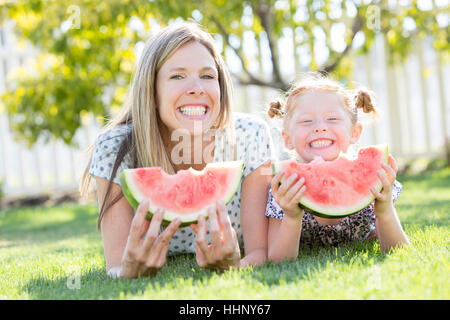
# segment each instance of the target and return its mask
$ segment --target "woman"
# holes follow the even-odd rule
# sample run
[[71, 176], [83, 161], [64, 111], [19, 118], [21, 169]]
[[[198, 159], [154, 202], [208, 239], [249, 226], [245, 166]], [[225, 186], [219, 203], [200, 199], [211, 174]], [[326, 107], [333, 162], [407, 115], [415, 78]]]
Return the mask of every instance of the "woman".
[[[232, 113], [232, 82], [223, 60], [214, 47], [212, 36], [195, 24], [185, 23], [166, 27], [147, 41], [136, 70], [128, 100], [120, 114], [110, 122], [97, 139], [92, 149], [91, 159], [85, 171], [81, 184], [82, 194], [87, 191], [91, 177], [95, 177], [98, 201], [101, 205], [98, 225], [102, 232], [107, 271], [110, 275], [131, 278], [156, 274], [166, 261], [166, 255], [187, 252], [195, 253], [198, 266], [214, 269], [224, 269], [264, 263], [267, 256], [267, 222], [264, 215], [270, 178], [269, 161], [272, 157], [272, 144], [268, 128], [263, 121], [244, 114]], [[208, 163], [235, 159], [244, 161], [243, 177], [239, 189], [228, 204], [219, 203], [208, 212], [210, 233], [208, 238], [205, 217], [199, 217], [197, 236], [191, 227], [179, 228], [180, 222], [176, 219], [170, 223], [164, 231], [159, 232], [163, 211], [158, 209], [150, 223], [145, 219], [148, 203], [141, 203], [135, 213], [123, 195], [118, 178], [122, 170], [127, 168], [159, 166], [171, 174], [190, 167], [201, 171]], [[181, 157], [179, 137], [185, 137], [183, 146]], [[241, 260], [239, 247], [244, 245], [245, 255]], [[199, 147], [203, 156], [198, 159]]]

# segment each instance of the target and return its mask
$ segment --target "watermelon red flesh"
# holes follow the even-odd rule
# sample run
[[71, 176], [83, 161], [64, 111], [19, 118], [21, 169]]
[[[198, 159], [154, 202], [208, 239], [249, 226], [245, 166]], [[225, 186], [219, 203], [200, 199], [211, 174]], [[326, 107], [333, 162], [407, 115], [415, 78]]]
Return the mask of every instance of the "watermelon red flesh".
[[131, 169], [124, 170], [121, 175], [121, 179], [122, 189], [126, 197], [132, 206], [136, 209], [139, 203], [146, 198], [150, 200], [148, 219], [159, 208], [165, 209], [164, 220], [168, 222], [178, 217], [182, 220], [182, 224], [185, 225], [195, 222], [200, 214], [207, 216], [207, 209], [215, 204], [219, 199], [226, 203], [231, 200], [237, 189], [241, 179], [243, 166], [242, 161], [231, 161], [229, 162], [213, 163], [209, 164], [201, 171], [197, 171], [191, 168], [187, 170], [181, 170], [177, 174], [171, 175], [166, 173], [159, 167], [154, 167]]
[[377, 174], [382, 162], [387, 162], [388, 154], [387, 144], [362, 148], [358, 152], [358, 156], [355, 160], [342, 156], [333, 161], [325, 161], [321, 159], [316, 159], [309, 163], [299, 163], [295, 160], [288, 160], [280, 163], [274, 164], [274, 170], [277, 174], [282, 168], [285, 172], [284, 178], [288, 178], [292, 173], [297, 173], [298, 177], [297, 180], [304, 176], [305, 180], [306, 190], [300, 201], [300, 205], [309, 211], [319, 216], [330, 218], [334, 218], [347, 216], [356, 213], [370, 204], [375, 199], [370, 190], [372, 186], [377, 190], [381, 190], [382, 186]]

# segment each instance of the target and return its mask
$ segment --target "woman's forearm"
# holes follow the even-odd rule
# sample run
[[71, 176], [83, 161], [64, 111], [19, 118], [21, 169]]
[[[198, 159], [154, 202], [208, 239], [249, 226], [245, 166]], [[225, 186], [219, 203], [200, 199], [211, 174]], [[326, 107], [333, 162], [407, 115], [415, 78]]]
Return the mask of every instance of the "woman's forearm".
[[257, 248], [246, 254], [240, 261], [240, 268], [244, 268], [250, 265], [262, 265], [267, 259], [267, 248], [263, 247], [265, 248]]

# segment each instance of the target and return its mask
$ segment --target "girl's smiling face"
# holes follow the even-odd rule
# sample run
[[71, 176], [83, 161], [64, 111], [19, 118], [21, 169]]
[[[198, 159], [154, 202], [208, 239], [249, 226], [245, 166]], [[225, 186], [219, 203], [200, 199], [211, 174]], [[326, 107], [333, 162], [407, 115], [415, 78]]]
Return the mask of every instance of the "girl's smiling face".
[[179, 129], [187, 129], [191, 135], [200, 134], [211, 128], [218, 117], [220, 110], [220, 88], [218, 78], [218, 73], [215, 61], [211, 54], [206, 47], [197, 42], [190, 42], [177, 49], [162, 66], [158, 72], [156, 89], [157, 91], [157, 103], [159, 114], [163, 123], [167, 126], [170, 132]]
[[337, 158], [340, 152], [346, 152], [350, 144], [357, 142], [360, 136], [362, 129], [360, 124], [353, 125], [351, 121], [350, 116], [345, 109], [344, 101], [334, 92], [320, 91], [316, 90], [307, 92], [296, 97], [293, 102], [294, 103], [292, 113], [286, 127], [287, 132], [283, 132], [285, 143], [289, 149], [295, 149], [298, 154], [304, 161], [309, 162], [318, 156], [322, 157], [325, 161], [331, 161]]

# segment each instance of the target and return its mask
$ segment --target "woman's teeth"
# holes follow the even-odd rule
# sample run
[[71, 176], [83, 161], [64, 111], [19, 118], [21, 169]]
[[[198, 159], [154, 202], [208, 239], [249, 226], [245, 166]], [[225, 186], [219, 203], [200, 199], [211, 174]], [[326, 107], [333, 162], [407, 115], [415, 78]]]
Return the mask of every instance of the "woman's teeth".
[[193, 116], [201, 116], [205, 114], [206, 112], [206, 107], [200, 106], [191, 106], [193, 107], [188, 106], [186, 107], [181, 107], [180, 110], [184, 115]]
[[333, 142], [331, 140], [327, 140], [323, 139], [325, 140], [316, 140], [310, 143], [310, 146], [314, 148], [321, 148], [326, 147], [332, 144]]

